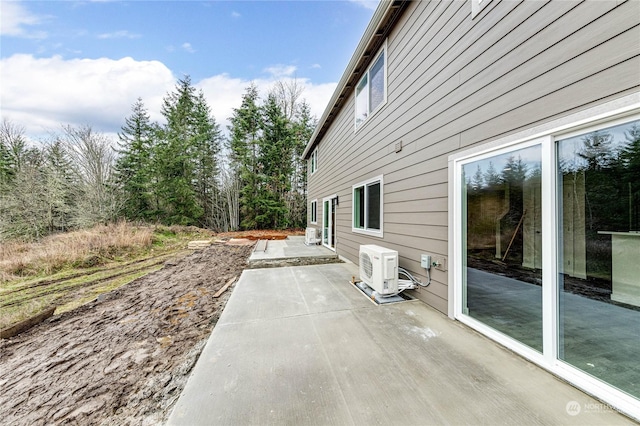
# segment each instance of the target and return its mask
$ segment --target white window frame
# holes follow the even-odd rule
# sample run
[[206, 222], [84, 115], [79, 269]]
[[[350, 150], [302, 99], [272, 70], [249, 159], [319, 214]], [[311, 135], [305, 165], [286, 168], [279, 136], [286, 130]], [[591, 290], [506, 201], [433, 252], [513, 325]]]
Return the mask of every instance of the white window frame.
[[316, 147], [313, 151], [310, 157], [310, 174], [314, 174], [318, 169], [318, 147]]
[[317, 199], [315, 199], [311, 201], [310, 206], [310, 223], [313, 224], [318, 224], [317, 217]]
[[[384, 213], [383, 209], [384, 205], [384, 186], [383, 175], [377, 176], [353, 185], [351, 193], [352, 201], [351, 217], [352, 225], [352, 232], [381, 238], [383, 237], [384, 217]], [[380, 186], [380, 230], [367, 228], [367, 217], [368, 209], [367, 192], [366, 188], [372, 184], [379, 182]], [[357, 228], [355, 225], [355, 192], [356, 188], [360, 188], [365, 187], [365, 207], [364, 205], [365, 227], [363, 228]]]
[[[376, 54], [365, 72], [358, 81], [354, 89], [354, 128], [356, 132], [359, 129], [370, 120], [370, 118], [385, 106], [387, 102], [388, 84], [388, 77], [387, 73], [388, 65], [387, 44], [387, 40], [385, 40], [384, 44]], [[384, 82], [383, 99], [381, 103], [372, 111], [369, 110], [370, 106], [370, 88], [371, 82], [370, 73], [371, 69], [377, 62], [381, 55], [384, 55], [383, 74]], [[358, 121], [357, 98], [357, 89], [364, 78], [367, 78], [366, 89], [366, 106], [367, 104], [366, 118], [359, 122]]]
[[[449, 157], [449, 298], [449, 316], [471, 327], [513, 351], [635, 418], [640, 418], [640, 407], [637, 399], [559, 359], [557, 345], [558, 319], [557, 242], [558, 223], [556, 202], [557, 186], [557, 154], [556, 147], [557, 141], [603, 128], [617, 125], [640, 118], [640, 92], [615, 101], [610, 102], [498, 140], [454, 154]], [[542, 144], [542, 215], [543, 285], [543, 350], [542, 354], [478, 321], [463, 313], [463, 282], [462, 257], [464, 253], [463, 240], [462, 195], [462, 166], [466, 163], [535, 144]]]

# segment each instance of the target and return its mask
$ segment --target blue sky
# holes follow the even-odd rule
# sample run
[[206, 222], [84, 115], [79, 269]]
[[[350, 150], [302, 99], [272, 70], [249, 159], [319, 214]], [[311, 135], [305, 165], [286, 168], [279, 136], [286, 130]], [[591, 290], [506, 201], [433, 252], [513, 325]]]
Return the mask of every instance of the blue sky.
[[160, 120], [159, 110], [162, 97], [174, 87], [176, 79], [188, 73], [196, 86], [204, 91], [217, 121], [224, 126], [233, 108], [238, 106], [244, 89], [253, 80], [264, 95], [275, 80], [296, 78], [305, 88], [303, 95], [311, 105], [313, 113], [320, 116], [374, 12], [377, 1], [82, 1], [9, 1], [1, 0], [0, 106], [2, 117], [24, 127], [31, 138], [38, 139], [66, 124], [76, 125], [89, 124], [100, 132], [113, 133], [118, 131], [136, 98], [142, 97], [154, 120]]

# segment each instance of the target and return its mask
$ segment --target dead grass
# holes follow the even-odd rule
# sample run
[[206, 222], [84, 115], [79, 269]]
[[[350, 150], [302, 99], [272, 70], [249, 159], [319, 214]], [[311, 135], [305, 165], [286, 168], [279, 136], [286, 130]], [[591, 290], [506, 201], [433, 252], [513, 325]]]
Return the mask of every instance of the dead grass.
[[10, 242], [0, 245], [0, 329], [9, 326], [34, 315], [50, 306], [57, 306], [56, 314], [73, 309], [96, 298], [100, 294], [110, 291], [158, 269], [169, 259], [183, 256], [191, 252], [185, 249], [191, 239], [205, 239], [213, 236], [212, 232], [195, 227], [173, 226], [139, 226], [124, 222], [115, 224], [97, 226], [90, 229], [52, 236], [35, 243]]
[[56, 306], [56, 315], [74, 309], [94, 299], [99, 295], [113, 290], [151, 272], [159, 270], [167, 259], [183, 256], [191, 252], [185, 249], [190, 240], [242, 238], [263, 239], [284, 238], [288, 235], [303, 235], [303, 230], [272, 231], [268, 230], [237, 232], [218, 234], [195, 227], [135, 225], [121, 222], [48, 237], [38, 242], [25, 242], [11, 241], [0, 244], [0, 329], [31, 317], [51, 306]]
[[9, 242], [0, 245], [0, 283], [11, 281], [17, 278], [42, 275], [49, 275], [68, 267], [86, 268], [100, 265], [131, 252], [145, 249], [151, 247], [153, 240], [153, 228], [147, 227], [134, 226], [125, 222], [115, 224], [105, 225], [99, 225], [90, 229], [77, 231], [51, 236], [35, 243]]

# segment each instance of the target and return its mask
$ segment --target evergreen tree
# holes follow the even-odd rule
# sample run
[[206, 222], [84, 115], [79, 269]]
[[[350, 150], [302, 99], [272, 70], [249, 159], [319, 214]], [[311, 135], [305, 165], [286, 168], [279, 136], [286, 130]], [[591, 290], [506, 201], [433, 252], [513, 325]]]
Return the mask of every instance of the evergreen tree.
[[195, 154], [193, 158], [194, 162], [194, 181], [197, 199], [203, 210], [203, 214], [200, 225], [204, 227], [215, 229], [222, 229], [224, 221], [220, 221], [220, 216], [226, 212], [224, 208], [220, 206], [219, 175], [218, 158], [222, 137], [220, 129], [211, 113], [202, 90], [195, 100], [193, 115], [195, 128], [194, 139]]
[[497, 188], [502, 182], [501, 176], [497, 173], [495, 168], [492, 162], [490, 160], [487, 170], [483, 175], [484, 181], [489, 189], [493, 189]]
[[[635, 173], [640, 172], [640, 126], [638, 123], [634, 123], [625, 133], [625, 137], [627, 144], [621, 149], [621, 158], [623, 162], [623, 166], [627, 169]], [[640, 182], [640, 176], [637, 181]]]
[[624, 177], [622, 183], [623, 187], [621, 193], [628, 195], [622, 199], [628, 200], [628, 228], [631, 230], [640, 230], [640, 125], [636, 121], [625, 133], [626, 144], [622, 149], [620, 154], [622, 170], [620, 174]]
[[610, 166], [613, 158], [613, 152], [611, 148], [613, 137], [612, 135], [605, 131], [594, 131], [583, 137], [582, 141], [583, 145], [582, 151], [577, 155], [587, 160], [587, 169], [592, 170], [599, 170]]
[[0, 240], [12, 238], [38, 238], [46, 233], [45, 207], [43, 200], [45, 193], [44, 181], [42, 173], [42, 153], [36, 148], [27, 149], [24, 128], [4, 119], [0, 128]]
[[73, 166], [70, 161], [62, 143], [58, 139], [44, 149], [44, 162], [43, 175], [46, 191], [44, 195], [44, 199], [47, 209], [46, 218], [46, 226], [49, 233], [69, 231], [72, 223], [75, 207], [74, 188], [77, 184], [71, 172]]
[[125, 124], [118, 135], [120, 148], [118, 152], [120, 155], [115, 166], [115, 180], [125, 195], [123, 213], [127, 219], [134, 220], [138, 219], [145, 220], [151, 218], [153, 209], [151, 181], [152, 177], [151, 164], [151, 157], [154, 144], [154, 130], [148, 113], [141, 98], [138, 98], [132, 107], [132, 113], [130, 117], [125, 118]]
[[155, 171], [157, 175], [157, 190], [160, 201], [160, 217], [165, 223], [187, 225], [197, 224], [202, 218], [203, 210], [198, 203], [193, 185], [194, 175], [194, 165], [192, 160], [195, 150], [195, 120], [194, 113], [196, 100], [195, 89], [191, 84], [190, 76], [186, 77], [178, 81], [175, 92], [170, 93], [164, 98], [161, 112], [167, 122], [163, 129], [159, 133], [159, 140], [155, 153]]
[[48, 233], [48, 212], [49, 214], [47, 180], [44, 171], [45, 162], [43, 152], [36, 148], [32, 148], [22, 153], [20, 167], [15, 173], [10, 187], [10, 191], [4, 195], [0, 207], [0, 240], [14, 238], [33, 240], [40, 238]]
[[8, 190], [8, 186], [14, 176], [14, 172], [12, 158], [8, 146], [6, 146], [4, 140], [0, 140], [0, 195]]
[[258, 140], [260, 136], [261, 124], [260, 109], [258, 105], [258, 93], [256, 85], [250, 84], [243, 96], [240, 108], [235, 109], [231, 118], [229, 147], [232, 179], [237, 180], [240, 193], [238, 209], [240, 213], [240, 227], [247, 229], [255, 229], [258, 225], [257, 221], [259, 192], [258, 169], [257, 159], [259, 152]]
[[476, 171], [471, 180], [469, 185], [471, 190], [476, 192], [482, 190], [484, 184], [483, 173], [482, 175], [482, 170], [479, 164], [478, 163]]
[[298, 228], [306, 226], [307, 212], [307, 164], [302, 155], [307, 143], [311, 137], [316, 126], [316, 120], [311, 115], [309, 105], [304, 101], [299, 105], [292, 124], [292, 138], [293, 142], [292, 157], [292, 163], [291, 190], [288, 196], [288, 204], [289, 225]]
[[20, 169], [24, 162], [27, 153], [26, 142], [24, 134], [24, 128], [15, 124], [9, 120], [3, 119], [0, 129], [0, 193], [7, 190], [9, 185]]
[[285, 195], [289, 192], [291, 185], [293, 140], [291, 131], [287, 119], [273, 94], [270, 93], [262, 110], [262, 135], [259, 141], [258, 173], [259, 181], [259, 197], [257, 201], [258, 211], [256, 218], [256, 223], [259, 228], [283, 228], [288, 226], [285, 201]]

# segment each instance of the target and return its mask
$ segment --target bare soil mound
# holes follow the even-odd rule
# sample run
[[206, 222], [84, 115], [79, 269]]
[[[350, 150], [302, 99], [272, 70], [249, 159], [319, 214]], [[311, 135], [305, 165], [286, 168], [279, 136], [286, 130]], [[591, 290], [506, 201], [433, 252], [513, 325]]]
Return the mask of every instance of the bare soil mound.
[[230, 289], [217, 299], [213, 295], [231, 279], [241, 274], [251, 250], [249, 246], [214, 245], [178, 261], [168, 261], [161, 270], [141, 278], [115, 291], [100, 296], [98, 300], [68, 313], [54, 317], [27, 332], [8, 340], [0, 341], [0, 423], [24, 425], [53, 424], [155, 424], [163, 422], [180, 393], [230, 294]]

